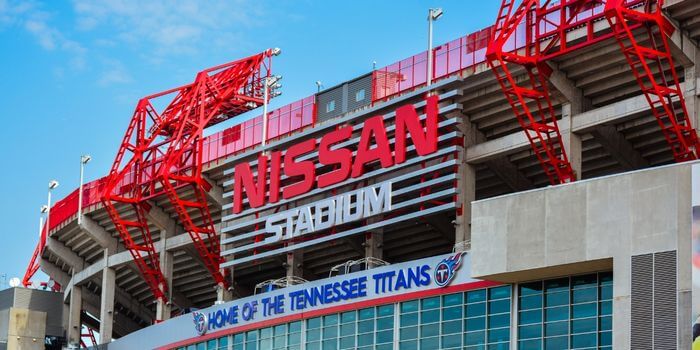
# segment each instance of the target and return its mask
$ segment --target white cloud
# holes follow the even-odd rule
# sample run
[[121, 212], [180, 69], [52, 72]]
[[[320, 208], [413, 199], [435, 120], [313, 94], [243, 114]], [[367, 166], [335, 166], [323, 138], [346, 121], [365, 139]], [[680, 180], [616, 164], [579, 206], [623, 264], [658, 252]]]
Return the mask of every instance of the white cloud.
[[107, 86], [117, 84], [122, 84], [129, 83], [133, 81], [132, 77], [121, 62], [115, 60], [105, 61], [105, 65], [107, 68], [100, 76], [98, 80], [98, 84], [102, 86]]
[[241, 36], [239, 32], [256, 24], [262, 16], [262, 6], [254, 0], [218, 0], [203, 2], [188, 0], [152, 0], [148, 1], [136, 0], [108, 0], [97, 2], [90, 0], [73, 0], [74, 9], [77, 15], [77, 25], [80, 30], [89, 31], [105, 28], [111, 32], [106, 40], [116, 40], [136, 49], [146, 49], [153, 59], [173, 54], [190, 54], [198, 52], [205, 46], [217, 45], [241, 47]]

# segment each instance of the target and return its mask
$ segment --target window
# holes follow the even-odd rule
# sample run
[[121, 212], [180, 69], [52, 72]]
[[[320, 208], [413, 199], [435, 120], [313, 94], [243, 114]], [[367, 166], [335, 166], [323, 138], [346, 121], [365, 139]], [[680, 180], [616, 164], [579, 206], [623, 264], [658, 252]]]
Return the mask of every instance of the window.
[[327, 102], [326, 107], [326, 113], [329, 113], [334, 111], [335, 109], [335, 100], [330, 100], [332, 101]]
[[358, 102], [363, 101], [365, 98], [365, 89], [359, 89], [355, 94], [355, 101]]
[[519, 349], [554, 349], [585, 348], [611, 350], [612, 346], [612, 273], [606, 272], [527, 283], [519, 285], [518, 321]]

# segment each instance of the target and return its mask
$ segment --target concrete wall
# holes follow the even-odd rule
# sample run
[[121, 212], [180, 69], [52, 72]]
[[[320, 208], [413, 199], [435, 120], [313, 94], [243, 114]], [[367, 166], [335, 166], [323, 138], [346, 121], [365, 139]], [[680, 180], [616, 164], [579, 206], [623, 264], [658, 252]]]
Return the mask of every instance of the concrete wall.
[[578, 182], [474, 202], [472, 206], [472, 235], [473, 277], [496, 280], [511, 283], [599, 270], [612, 269], [614, 274], [614, 308], [613, 313], [614, 349], [630, 348], [631, 296], [631, 257], [635, 255], [677, 250], [678, 271], [677, 286], [679, 349], [690, 349], [691, 301], [691, 164], [680, 164]]
[[44, 349], [44, 344], [46, 320], [46, 314], [45, 312], [16, 308], [10, 308], [9, 313], [9, 326], [8, 333], [7, 348], [13, 350], [40, 350]]

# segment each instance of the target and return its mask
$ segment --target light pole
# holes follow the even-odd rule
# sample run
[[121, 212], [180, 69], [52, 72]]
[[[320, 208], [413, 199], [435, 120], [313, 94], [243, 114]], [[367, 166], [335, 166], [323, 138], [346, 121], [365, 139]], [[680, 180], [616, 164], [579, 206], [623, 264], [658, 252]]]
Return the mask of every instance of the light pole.
[[91, 161], [91, 155], [82, 155], [80, 162], [80, 177], [78, 197], [78, 216], [77, 220], [79, 225], [81, 224], [82, 220], [83, 187], [84, 177], [84, 166]]
[[316, 81], [315, 83], [317, 86], [317, 92], [320, 92], [323, 87], [323, 85], [321, 81]]
[[276, 90], [281, 88], [281, 84], [277, 83], [282, 79], [282, 76], [278, 75], [274, 76], [265, 77], [263, 83], [264, 83], [263, 112], [262, 142], [261, 142], [263, 149], [266, 145], [267, 140], [268, 120], [268, 101], [270, 96], [275, 97], [281, 95], [281, 92]]
[[46, 208], [46, 220], [47, 234], [47, 238], [50, 229], [49, 225], [50, 221], [51, 199], [51, 191], [59, 186], [59, 182], [55, 180], [51, 180], [48, 185], [48, 196]]
[[430, 86], [432, 82], [433, 76], [433, 27], [433, 22], [438, 19], [444, 14], [442, 8], [430, 8], [428, 15], [428, 49], [427, 53], [428, 57], [427, 62], [427, 73], [426, 86]]

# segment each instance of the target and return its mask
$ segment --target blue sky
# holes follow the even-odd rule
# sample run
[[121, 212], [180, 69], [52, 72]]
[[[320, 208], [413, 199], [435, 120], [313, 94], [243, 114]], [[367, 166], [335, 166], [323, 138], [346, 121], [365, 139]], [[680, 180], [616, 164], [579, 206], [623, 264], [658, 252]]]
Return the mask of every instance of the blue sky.
[[435, 24], [435, 43], [439, 44], [490, 25], [495, 19], [500, 1], [416, 1], [290, 1], [244, 0], [212, 1], [120, 0], [28, 1], [0, 0], [0, 119], [4, 126], [4, 135], [0, 136], [0, 221], [0, 275], [22, 277], [37, 240], [39, 208], [46, 200], [46, 188], [49, 180], [56, 179], [62, 184], [53, 194], [58, 200], [77, 188], [79, 180], [79, 156], [88, 152], [94, 158], [86, 169], [86, 180], [90, 181], [107, 174], [138, 98], [190, 82], [198, 70], [250, 55], [271, 47], [281, 47], [284, 53], [274, 59], [274, 72], [283, 75], [283, 95], [273, 101], [272, 108], [309, 96], [316, 91], [315, 81], [320, 80], [328, 87], [370, 71], [374, 60], [381, 67], [424, 50], [427, 44], [427, 8], [444, 7], [445, 15]]

